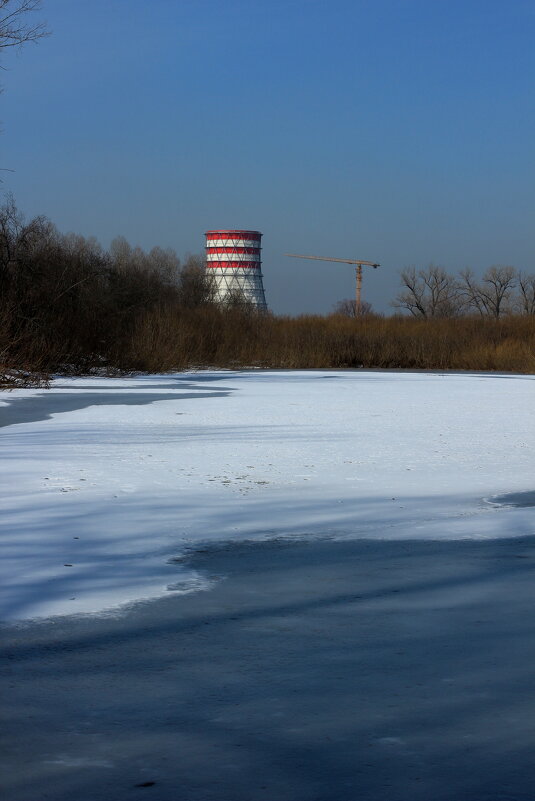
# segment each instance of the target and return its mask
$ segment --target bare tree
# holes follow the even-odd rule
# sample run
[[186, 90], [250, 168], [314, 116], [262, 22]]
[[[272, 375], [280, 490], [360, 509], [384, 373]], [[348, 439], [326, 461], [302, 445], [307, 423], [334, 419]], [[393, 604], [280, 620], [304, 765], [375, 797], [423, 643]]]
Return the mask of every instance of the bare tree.
[[110, 254], [113, 267], [120, 272], [127, 270], [131, 262], [132, 248], [124, 236], [118, 236], [113, 239], [110, 245]]
[[373, 306], [368, 302], [362, 301], [360, 305], [360, 310], [357, 310], [356, 300], [346, 298], [335, 303], [333, 307], [333, 313], [342, 316], [353, 318], [365, 316], [373, 314]]
[[[29, 42], [37, 42], [48, 34], [45, 23], [41, 22], [33, 23], [31, 14], [41, 8], [41, 0], [0, 0], [0, 57], [6, 49], [20, 47]], [[0, 168], [3, 171], [12, 171], [7, 168]], [[4, 68], [0, 60], [0, 70]]]
[[458, 315], [462, 310], [461, 288], [456, 278], [445, 271], [442, 267], [431, 265], [425, 270], [417, 270], [413, 266], [401, 271], [402, 289], [391, 304], [396, 308], [407, 309], [414, 317], [452, 317]]
[[24, 218], [17, 208], [13, 196], [9, 193], [4, 204], [0, 209], [0, 281], [4, 279], [11, 265], [15, 259], [18, 240], [21, 232], [24, 226]]
[[188, 255], [184, 265], [180, 271], [178, 289], [181, 304], [187, 308], [196, 308], [213, 302], [215, 293], [215, 287], [211, 276], [207, 274], [202, 257], [194, 255]]
[[513, 289], [517, 286], [517, 274], [515, 269], [511, 266], [496, 265], [489, 268], [485, 273], [479, 283], [470, 269], [461, 272], [462, 286], [463, 295], [468, 306], [474, 309], [483, 316], [490, 316], [497, 319], [504, 314], [511, 311], [510, 303]]
[[110, 246], [111, 264], [115, 270], [122, 273], [135, 272], [141, 275], [150, 276], [155, 276], [167, 286], [177, 286], [179, 282], [180, 259], [172, 248], [164, 249], [158, 246], [152, 248], [148, 253], [138, 246], [133, 248], [122, 235], [113, 239]]
[[174, 249], [170, 248], [164, 249], [158, 246], [152, 248], [148, 254], [148, 258], [149, 268], [157, 274], [163, 282], [169, 285], [176, 285], [179, 276], [180, 260]]
[[26, 223], [24, 216], [17, 207], [13, 196], [9, 193], [4, 204], [0, 208], [0, 287], [5, 286], [6, 282], [14, 276], [21, 262], [27, 261], [27, 256], [35, 248], [36, 242], [41, 243], [58, 235], [54, 225], [44, 217], [39, 216]]
[[36, 42], [49, 34], [44, 22], [33, 22], [31, 14], [41, 8], [41, 0], [0, 0], [0, 51], [10, 48], [16, 48], [30, 42]]
[[535, 274], [530, 274], [518, 273], [518, 285], [520, 293], [520, 305], [522, 313], [528, 315], [535, 315]]

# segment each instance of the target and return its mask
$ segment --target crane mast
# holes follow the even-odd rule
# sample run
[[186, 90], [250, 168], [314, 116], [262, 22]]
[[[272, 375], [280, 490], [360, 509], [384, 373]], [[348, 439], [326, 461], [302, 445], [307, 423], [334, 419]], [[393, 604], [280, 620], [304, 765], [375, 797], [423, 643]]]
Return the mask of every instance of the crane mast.
[[284, 254], [289, 257], [343, 263], [351, 264], [355, 265], [356, 279], [355, 302], [355, 316], [361, 316], [362, 306], [362, 265], [369, 266], [376, 268], [381, 265], [370, 261], [350, 259], [344, 259], [332, 257], [325, 257], [297, 254]]

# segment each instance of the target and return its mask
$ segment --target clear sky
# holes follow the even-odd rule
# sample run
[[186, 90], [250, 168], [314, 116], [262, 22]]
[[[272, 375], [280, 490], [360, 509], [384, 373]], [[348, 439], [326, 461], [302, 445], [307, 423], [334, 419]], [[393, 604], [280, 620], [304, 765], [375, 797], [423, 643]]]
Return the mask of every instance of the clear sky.
[[63, 230], [97, 236], [106, 247], [118, 233], [142, 247], [173, 246], [180, 254], [203, 251], [205, 229], [231, 227], [258, 229], [264, 233], [264, 282], [270, 307], [277, 313], [328, 312], [335, 301], [354, 294], [352, 267], [284, 258], [285, 251], [379, 261], [382, 268], [364, 275], [364, 297], [383, 311], [397, 291], [400, 268], [438, 263], [453, 271], [469, 266], [479, 272], [492, 264], [508, 264], [535, 273], [535, 0], [193, 0], [44, 0], [42, 14], [53, 35], [4, 59], [0, 148], [5, 188], [12, 191], [26, 215], [46, 214]]

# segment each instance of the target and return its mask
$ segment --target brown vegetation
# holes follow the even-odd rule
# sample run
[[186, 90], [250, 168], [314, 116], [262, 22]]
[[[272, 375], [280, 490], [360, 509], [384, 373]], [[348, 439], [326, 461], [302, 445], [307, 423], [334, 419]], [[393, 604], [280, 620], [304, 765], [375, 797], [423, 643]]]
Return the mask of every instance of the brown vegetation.
[[168, 308], [148, 313], [141, 322], [131, 343], [132, 348], [128, 360], [131, 367], [141, 370], [157, 371], [190, 366], [210, 365], [223, 367], [258, 366], [277, 368], [394, 368], [483, 370], [535, 372], [535, 317], [512, 317], [502, 320], [467, 318], [455, 321], [446, 319], [418, 320], [399, 316], [387, 318], [376, 316], [352, 319], [339, 315], [322, 316], [303, 316], [295, 318], [253, 315], [238, 311], [226, 311], [213, 307], [186, 311], [177, 317], [176, 309]]

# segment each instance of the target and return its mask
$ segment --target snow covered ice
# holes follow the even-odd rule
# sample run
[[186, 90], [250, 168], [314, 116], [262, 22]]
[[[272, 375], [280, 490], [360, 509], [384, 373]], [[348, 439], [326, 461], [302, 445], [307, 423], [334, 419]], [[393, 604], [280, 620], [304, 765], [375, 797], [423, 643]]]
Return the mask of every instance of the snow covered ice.
[[431, 540], [503, 538], [535, 533], [532, 511], [528, 508], [506, 509], [485, 502], [486, 497], [534, 490], [535, 476], [535, 383], [532, 376], [355, 371], [208, 371], [120, 378], [56, 378], [49, 390], [18, 390], [1, 394], [1, 616], [5, 621], [106, 610], [143, 599], [209, 589], [217, 579], [197, 572], [179, 559], [202, 544], [280, 538], [416, 539]]

